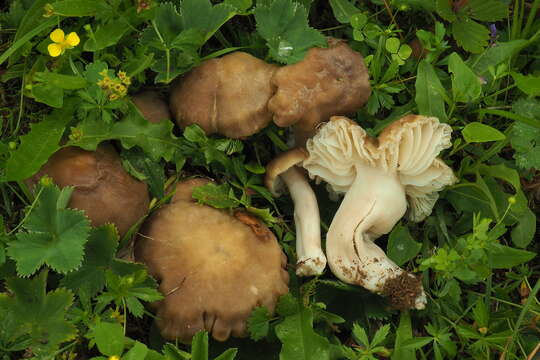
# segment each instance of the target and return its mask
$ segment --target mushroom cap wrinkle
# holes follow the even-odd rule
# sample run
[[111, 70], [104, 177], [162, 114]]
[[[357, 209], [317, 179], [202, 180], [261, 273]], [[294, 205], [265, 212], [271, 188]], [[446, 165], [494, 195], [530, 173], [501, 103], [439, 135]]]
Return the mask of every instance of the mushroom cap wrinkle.
[[145, 215], [148, 209], [149, 197], [146, 184], [131, 177], [123, 168], [119, 156], [112, 145], [100, 144], [95, 151], [87, 151], [77, 147], [65, 147], [56, 152], [38, 172], [26, 181], [29, 186], [34, 186], [42, 176], [49, 175], [59, 187], [73, 186], [74, 190], [70, 198], [69, 207], [84, 210], [86, 215], [91, 221], [93, 226], [99, 226], [109, 222], [115, 224], [120, 234], [124, 235], [137, 221]]
[[354, 112], [366, 103], [371, 93], [368, 70], [361, 55], [353, 50], [344, 41], [329, 38], [329, 48], [314, 48], [310, 49], [303, 60], [298, 63], [282, 67], [277, 70], [272, 78], [273, 85], [277, 88], [276, 92], [269, 102], [268, 107], [274, 114], [273, 119], [278, 126], [285, 127], [295, 124], [296, 145], [302, 146], [308, 138], [315, 134], [317, 125], [335, 115], [345, 115]]
[[[345, 197], [333, 219], [327, 234], [327, 249], [328, 263], [336, 276], [346, 282], [363, 286], [369, 290], [390, 296], [390, 301], [398, 307], [410, 307], [423, 308], [426, 300], [421, 284], [413, 275], [407, 273], [385, 256], [383, 251], [373, 243], [374, 239], [391, 231], [393, 227], [406, 212], [411, 220], [420, 221], [430, 214], [440, 191], [446, 186], [454, 183], [456, 179], [452, 171], [438, 156], [441, 151], [451, 146], [451, 127], [441, 123], [435, 118], [416, 115], [409, 115], [393, 123], [381, 132], [377, 139], [371, 138], [359, 125], [344, 117], [332, 117], [306, 145], [309, 155], [302, 165], [309, 173], [310, 177], [327, 182], [331, 189], [338, 193], [345, 193]], [[400, 292], [397, 284], [406, 284], [410, 287]]]
[[288, 291], [288, 274], [284, 269], [286, 258], [272, 232], [248, 213], [241, 212], [231, 215], [226, 211], [195, 203], [191, 198], [192, 188], [205, 184], [209, 180], [193, 179], [179, 183], [171, 203], [162, 207], [145, 223], [135, 246], [135, 258], [148, 266], [150, 272], [160, 283], [160, 290], [166, 298], [153, 304], [157, 312], [157, 324], [165, 338], [188, 342], [197, 331], [208, 330], [217, 340], [224, 341], [230, 336], [244, 336], [246, 331], [246, 320], [256, 306], [266, 306], [270, 312], [274, 310], [278, 297]]
[[268, 101], [274, 92], [270, 79], [276, 69], [276, 65], [268, 64], [244, 52], [235, 52], [222, 57], [207, 60], [173, 83], [171, 90], [170, 101], [171, 111], [179, 126], [183, 128], [192, 124], [198, 124], [208, 135], [216, 133], [232, 138], [242, 138], [252, 135], [268, 125], [272, 119], [272, 115], [267, 106]]

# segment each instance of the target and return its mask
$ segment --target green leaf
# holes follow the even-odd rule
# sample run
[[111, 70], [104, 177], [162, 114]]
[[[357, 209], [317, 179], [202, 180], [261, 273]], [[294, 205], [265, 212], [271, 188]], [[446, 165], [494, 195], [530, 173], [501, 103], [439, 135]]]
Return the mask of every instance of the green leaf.
[[416, 86], [416, 95], [415, 100], [418, 107], [418, 110], [421, 115], [433, 116], [438, 117], [441, 122], [446, 122], [447, 118], [445, 110], [444, 99], [445, 91], [433, 67], [426, 60], [422, 60], [419, 64], [415, 88]]
[[83, 211], [58, 207], [58, 200], [63, 192], [72, 190], [65, 188], [61, 191], [55, 186], [48, 186], [41, 189], [41, 194], [35, 207], [30, 212], [23, 226], [27, 232], [21, 231], [17, 233], [16, 240], [10, 242], [7, 249], [10, 257], [16, 261], [17, 271], [21, 276], [29, 276], [39, 269], [45, 263], [59, 273], [66, 273], [79, 267], [83, 259], [84, 251], [84, 246], [87, 241], [90, 230], [90, 221], [84, 215]]
[[94, 16], [100, 13], [104, 13], [112, 11], [111, 7], [103, 0], [95, 0], [91, 1], [83, 0], [66, 0], [64, 1], [59, 1], [52, 3], [52, 9], [55, 15], [58, 15], [68, 17], [73, 17]]
[[98, 27], [83, 45], [83, 50], [93, 52], [104, 49], [110, 46], [117, 44], [120, 39], [127, 34], [133, 31], [133, 26], [122, 16], [118, 16], [107, 23]]
[[503, 133], [496, 129], [488, 125], [483, 124], [478, 122], [472, 122], [463, 127], [462, 134], [465, 140], [469, 143], [478, 143], [494, 141], [498, 141], [506, 139], [506, 137]]
[[399, 325], [396, 331], [396, 335], [394, 347], [394, 350], [391, 357], [392, 360], [407, 360], [415, 358], [415, 353], [414, 349], [409, 349], [405, 348], [403, 344], [407, 341], [413, 339], [411, 319], [410, 311], [404, 310], [406, 311], [401, 311], [400, 316]]
[[472, 64], [472, 69], [480, 76], [487, 76], [489, 73], [489, 68], [494, 67], [510, 58], [516, 54], [529, 43], [525, 40], [515, 40], [507, 42], [498, 42], [497, 46], [489, 47], [475, 58]]
[[388, 52], [393, 53], [397, 53], [400, 47], [401, 43], [399, 39], [394, 37], [390, 38], [388, 38], [385, 43], [385, 47]]
[[459, 18], [456, 22], [452, 23], [451, 27], [453, 35], [459, 46], [460, 46], [465, 50], [472, 53], [480, 53], [488, 44], [490, 34], [488, 29], [484, 26], [467, 17], [463, 18]]
[[136, 341], [129, 351], [122, 356], [122, 360], [141, 360], [146, 359], [146, 357], [149, 352], [149, 350], [146, 345], [138, 341]]
[[209, 183], [204, 185], [193, 188], [192, 197], [200, 203], [209, 205], [216, 208], [233, 208], [238, 207], [239, 203], [234, 196], [231, 196], [231, 187], [227, 184], [223, 184], [219, 185], [214, 183]]
[[191, 360], [208, 360], [208, 333], [205, 331], [200, 331], [195, 334], [192, 340], [191, 347], [192, 351], [191, 356]]
[[68, 145], [78, 146], [86, 150], [95, 150], [102, 141], [115, 139], [120, 140], [123, 146], [128, 149], [138, 146], [144, 150], [152, 159], [156, 160], [162, 158], [168, 161], [171, 161], [176, 152], [181, 150], [180, 144], [172, 133], [173, 123], [169, 121], [163, 121], [159, 123], [152, 123], [143, 118], [130, 104], [130, 113], [122, 120], [113, 124], [108, 124], [101, 121], [87, 121], [83, 120], [74, 130], [81, 134], [75, 139], [69, 142]]
[[235, 15], [236, 15], [235, 8], [226, 3], [223, 3], [212, 6], [212, 3], [208, 0], [183, 0], [181, 3], [181, 10], [183, 17], [183, 21], [184, 29], [195, 29], [204, 33], [204, 42], [206, 42], [221, 26]]
[[113, 225], [108, 224], [92, 230], [85, 248], [85, 256], [84, 261], [81, 267], [75, 271], [68, 273], [61, 281], [61, 285], [73, 290], [78, 293], [84, 293], [90, 297], [94, 296], [104, 288], [105, 284], [105, 270], [108, 269], [114, 258], [118, 244], [118, 235], [116, 229]]
[[353, 5], [349, 0], [329, 0], [334, 16], [340, 23], [345, 24], [351, 22], [351, 16], [360, 12], [360, 10]]
[[130, 174], [138, 180], [146, 182], [149, 186], [149, 190], [153, 196], [160, 199], [164, 197], [165, 195], [164, 189], [166, 180], [162, 163], [151, 159], [138, 147], [134, 147], [121, 153], [122, 163], [124, 167], [128, 172]]
[[165, 2], [154, 8], [155, 14], [151, 26], [144, 30], [141, 36], [141, 43], [155, 48], [160, 50], [171, 49], [173, 40], [181, 34], [184, 29], [183, 24], [183, 17], [178, 12], [174, 4], [170, 2]]
[[247, 321], [247, 326], [250, 336], [250, 338], [256, 341], [260, 340], [268, 335], [270, 318], [271, 318], [267, 308], [263, 306], [255, 308], [252, 312], [250, 316]]
[[446, 0], [436, 0], [436, 10], [439, 15], [440, 16], [446, 20], [450, 22], [454, 22], [457, 19], [451, 5], [451, 2]]
[[124, 334], [122, 326], [118, 323], [100, 322], [94, 327], [93, 332], [94, 338], [97, 346], [100, 352], [105, 355], [110, 356], [118, 356], [122, 354], [124, 347]]
[[526, 75], [521, 74], [516, 72], [514, 72], [511, 74], [518, 88], [526, 94], [530, 96], [540, 96], [540, 76]]
[[390, 331], [390, 324], [387, 324], [378, 329], [373, 337], [371, 344], [372, 347], [382, 344], [387, 337]]
[[529, 209], [527, 209], [524, 214], [520, 215], [519, 219], [519, 223], [513, 228], [511, 233], [512, 243], [521, 248], [524, 248], [529, 245], [534, 238], [536, 231], [536, 223], [537, 219], [534, 213]]
[[79, 76], [68, 75], [55, 73], [51, 72], [36, 72], [34, 76], [34, 80], [39, 82], [46, 83], [54, 87], [71, 90], [83, 88], [87, 86], [87, 81], [83, 78]]
[[353, 324], [352, 334], [354, 339], [357, 343], [357, 344], [361, 345], [365, 347], [369, 347], [370, 343], [368, 336], [364, 328], [359, 325], [356, 323]]
[[310, 360], [314, 359], [323, 360], [330, 359], [330, 344], [328, 340], [315, 332], [313, 328], [313, 315], [312, 310], [297, 303], [297, 311], [295, 314], [288, 316], [279, 324], [275, 328], [276, 334], [282, 343], [282, 348], [280, 354], [280, 360]]
[[[540, 129], [521, 122], [518, 122], [513, 125], [510, 135], [511, 144], [515, 151], [514, 157], [516, 161], [517, 166], [523, 169], [529, 169], [531, 168], [540, 169]], [[519, 99], [514, 102], [512, 110], [518, 115], [533, 119], [540, 119], [540, 101], [536, 99], [530, 98], [528, 99]]]
[[255, 17], [257, 24], [257, 31], [266, 41], [270, 51], [272, 58], [279, 62], [289, 64], [297, 62], [302, 60], [306, 52], [311, 48], [317, 46], [323, 47], [327, 45], [326, 40], [322, 34], [308, 25], [306, 8], [292, 0], [276, 0], [267, 5], [258, 5], [255, 9]]
[[67, 108], [54, 111], [40, 122], [32, 125], [29, 133], [20, 138], [21, 145], [12, 153], [6, 164], [5, 175], [5, 181], [18, 181], [28, 178], [38, 171], [51, 155], [55, 153], [59, 148], [59, 143], [66, 125], [71, 119], [72, 112]]
[[498, 0], [469, 0], [467, 4], [463, 9], [470, 17], [483, 22], [492, 22], [501, 20], [505, 19], [508, 15], [508, 5]]
[[493, 268], [498, 269], [509, 269], [520, 264], [525, 263], [536, 257], [536, 253], [532, 252], [514, 248], [496, 243], [491, 245], [489, 251], [492, 260]]
[[394, 228], [389, 236], [387, 250], [389, 258], [393, 260], [397, 265], [401, 266], [416, 256], [421, 248], [421, 243], [415, 241], [410, 234], [407, 227], [399, 224], [394, 227]]
[[64, 93], [63, 89], [52, 85], [48, 83], [38, 83], [32, 86], [32, 94], [36, 101], [40, 102], [55, 108], [61, 108], [63, 104]]
[[234, 360], [236, 357], [238, 350], [239, 349], [233, 348], [227, 350], [213, 360]]
[[[74, 338], [76, 334], [76, 327], [65, 319], [67, 310], [73, 304], [73, 295], [69, 290], [59, 289], [46, 293], [46, 286], [47, 272], [45, 271], [32, 279], [12, 278], [6, 280], [6, 286], [11, 290], [12, 295], [0, 296], [0, 310], [6, 310], [5, 314], [13, 317], [16, 321], [16, 327], [19, 333], [28, 335], [33, 354], [40, 358], [44, 358], [55, 352], [60, 344]], [[7, 324], [3, 321], [3, 328]]]
[[454, 52], [449, 56], [448, 67], [449, 72], [452, 73], [452, 89], [454, 100], [460, 102], [471, 102], [477, 100], [481, 94], [481, 83], [479, 78], [462, 60], [458, 54]]

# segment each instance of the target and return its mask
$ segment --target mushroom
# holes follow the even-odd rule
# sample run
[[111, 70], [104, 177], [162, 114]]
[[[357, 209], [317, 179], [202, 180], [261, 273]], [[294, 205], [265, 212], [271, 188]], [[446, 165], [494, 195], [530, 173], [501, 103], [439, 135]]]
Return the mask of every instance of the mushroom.
[[133, 102], [145, 118], [149, 121], [153, 123], [158, 123], [165, 119], [170, 119], [171, 117], [168, 105], [166, 103], [157, 92], [153, 91], [145, 91], [135, 95], [131, 98]]
[[188, 342], [197, 331], [204, 330], [210, 331], [215, 339], [223, 342], [230, 336], [244, 336], [246, 332], [246, 322], [255, 306], [265, 306], [272, 313], [279, 296], [288, 292], [288, 274], [284, 269], [286, 258], [272, 232], [255, 218], [247, 213], [238, 211], [233, 215], [228, 212], [194, 202], [191, 195], [194, 188], [210, 182], [202, 179], [191, 179], [178, 184], [172, 201], [153, 214], [143, 227], [135, 245], [135, 259], [146, 264], [150, 272], [160, 283], [160, 290], [165, 298], [152, 306], [157, 310], [157, 324], [163, 337]]
[[326, 258], [321, 248], [320, 223], [319, 211], [316, 197], [302, 169], [296, 166], [306, 159], [308, 153], [302, 148], [296, 148], [281, 154], [270, 162], [266, 168], [265, 184], [274, 196], [278, 197], [288, 189], [294, 203], [294, 218], [296, 230], [296, 240], [297, 262], [296, 275], [303, 276], [321, 275], [326, 265]]
[[395, 307], [423, 309], [426, 299], [420, 280], [397, 266], [373, 241], [380, 236], [388, 233], [406, 212], [409, 203], [408, 217], [414, 221], [420, 221], [430, 214], [440, 191], [447, 185], [453, 184], [456, 180], [451, 169], [437, 157], [442, 150], [451, 146], [451, 129], [449, 125], [439, 123], [437, 118], [414, 115], [409, 115], [393, 123], [382, 131], [377, 139], [370, 138], [360, 126], [345, 117], [332, 117], [307, 144], [308, 157], [303, 163], [303, 167], [308, 170], [310, 177], [327, 182], [334, 191], [346, 194], [327, 231], [326, 252], [330, 268], [339, 279], [347, 283], [360, 285], [373, 292], [386, 295]]
[[184, 128], [192, 124], [198, 124], [208, 135], [216, 133], [232, 138], [241, 138], [249, 136], [264, 128], [272, 120], [272, 116], [267, 107], [268, 101], [275, 91], [269, 80], [277, 67], [243, 52], [235, 52], [225, 56], [205, 61], [182, 78], [176, 80], [171, 89], [170, 102], [172, 113], [180, 127]]
[[84, 210], [87, 216], [91, 221], [93, 226], [99, 226], [109, 222], [115, 224], [120, 234], [124, 235], [141, 218], [145, 215], [148, 209], [149, 197], [146, 184], [131, 177], [124, 169], [121, 164], [120, 157], [111, 145], [100, 144], [95, 151], [86, 151], [76, 147], [65, 147], [56, 152], [41, 169], [38, 173], [25, 181], [31, 188], [45, 175], [50, 176], [59, 187], [73, 186], [74, 190], [69, 201], [69, 207]]
[[279, 68], [272, 78], [272, 83], [277, 89], [273, 97], [269, 100], [268, 108], [274, 114], [273, 119], [278, 126], [283, 127], [294, 125], [295, 137], [297, 146], [303, 146], [306, 140], [315, 134], [317, 125], [335, 115], [345, 115], [354, 112], [366, 103], [371, 93], [368, 71], [361, 55], [350, 48], [347, 43], [341, 40], [330, 38], [328, 42], [329, 48], [311, 48], [301, 62]]

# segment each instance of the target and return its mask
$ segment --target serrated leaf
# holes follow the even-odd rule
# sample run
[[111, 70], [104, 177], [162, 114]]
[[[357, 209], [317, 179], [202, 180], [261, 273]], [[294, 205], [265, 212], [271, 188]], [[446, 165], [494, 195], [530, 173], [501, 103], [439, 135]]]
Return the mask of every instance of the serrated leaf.
[[152, 159], [156, 160], [162, 158], [168, 161], [171, 161], [176, 152], [181, 150], [180, 144], [172, 133], [173, 123], [168, 121], [163, 121], [159, 123], [152, 123], [143, 118], [133, 107], [134, 105], [130, 104], [130, 113], [122, 120], [113, 124], [108, 124], [102, 121], [84, 120], [74, 129], [81, 135], [67, 144], [77, 146], [87, 150], [95, 150], [101, 141], [112, 140], [120, 140], [123, 146], [128, 149], [138, 146], [144, 150]]
[[79, 267], [83, 259], [84, 253], [84, 246], [87, 241], [90, 230], [90, 221], [84, 215], [82, 211], [57, 207], [57, 202], [61, 195], [61, 191], [55, 186], [47, 186], [42, 189], [41, 194], [35, 207], [28, 216], [23, 226], [26, 231], [17, 233], [16, 240], [10, 242], [7, 249], [10, 257], [16, 261], [17, 271], [21, 276], [30, 276], [44, 264], [48, 265], [56, 271], [62, 273], [67, 273]]
[[444, 98], [445, 91], [432, 65], [423, 59], [419, 64], [418, 69], [415, 87], [416, 87], [416, 95], [415, 100], [420, 114], [430, 116], [438, 117], [441, 122], [447, 122], [447, 116], [445, 111]]
[[226, 3], [214, 5], [208, 0], [183, 0], [181, 4], [181, 10], [183, 17], [183, 24], [185, 29], [195, 29], [204, 33], [204, 43], [226, 22], [235, 15], [236, 15], [235, 8]]
[[32, 280], [17, 278], [7, 279], [6, 284], [13, 294], [12, 296], [0, 297], [0, 308], [7, 309], [17, 320], [17, 326], [22, 333], [29, 335], [33, 353], [37, 356], [48, 356], [56, 350], [60, 344], [75, 337], [76, 333], [76, 327], [66, 320], [66, 312], [73, 302], [73, 295], [69, 290], [59, 289], [46, 293], [46, 286], [47, 272], [43, 272]]
[[316, 359], [321, 360], [330, 359], [330, 344], [328, 340], [315, 332], [313, 328], [313, 314], [311, 309], [297, 303], [298, 312], [294, 314], [287, 316], [282, 322], [275, 327], [276, 334], [282, 343], [282, 348], [280, 354], [280, 360], [309, 360]]
[[480, 53], [488, 44], [489, 36], [490, 36], [488, 28], [467, 17], [460, 18], [451, 25], [453, 35], [459, 46], [460, 46], [465, 50], [472, 53]]
[[254, 308], [251, 314], [247, 321], [247, 326], [251, 339], [257, 341], [267, 336], [269, 330], [270, 314], [267, 308], [263, 306]]
[[93, 329], [93, 333], [94, 339], [99, 350], [103, 354], [109, 356], [118, 356], [122, 354], [124, 347], [124, 332], [122, 327], [119, 323], [99, 322]]
[[66, 126], [71, 119], [72, 111], [68, 108], [57, 110], [46, 116], [41, 122], [31, 125], [31, 129], [29, 133], [20, 138], [21, 145], [13, 152], [6, 163], [5, 174], [5, 181], [19, 181], [28, 178], [38, 171], [51, 155], [55, 153], [59, 148], [59, 143]]
[[254, 13], [257, 24], [257, 31], [266, 41], [270, 51], [270, 55], [278, 62], [289, 64], [297, 62], [302, 60], [306, 52], [311, 48], [317, 46], [324, 47], [327, 43], [323, 35], [313, 28], [309, 27], [307, 19], [307, 11], [302, 5], [291, 0], [277, 0], [268, 5], [258, 5], [255, 9]]
[[354, 339], [357, 343], [357, 344], [361, 345], [365, 347], [368, 347], [370, 343], [369, 340], [368, 336], [364, 328], [360, 326], [356, 323], [353, 324], [352, 334]]
[[471, 18], [484, 22], [492, 22], [501, 20], [505, 19], [508, 15], [508, 5], [500, 1], [496, 0], [469, 0], [467, 4], [463, 9]]
[[213, 207], [221, 209], [224, 208], [234, 208], [238, 206], [239, 202], [233, 197], [231, 197], [231, 187], [227, 184], [222, 184], [220, 185], [212, 183], [209, 183], [204, 185], [193, 188], [192, 197], [200, 202], [200, 203], [209, 205]]
[[414, 240], [410, 234], [407, 227], [399, 224], [392, 230], [388, 240], [388, 255], [399, 267], [416, 256], [420, 250], [422, 244]]
[[121, 152], [122, 163], [125, 169], [134, 177], [139, 180], [143, 181], [148, 184], [151, 194], [158, 199], [165, 197], [164, 188], [166, 180], [162, 163], [151, 159], [138, 147], [137, 147]]
[[455, 102], [471, 102], [477, 100], [481, 94], [481, 83], [479, 78], [462, 60], [458, 54], [454, 52], [448, 57], [448, 70], [452, 75], [452, 91]]
[[472, 122], [463, 127], [462, 134], [466, 142], [471, 143], [478, 143], [503, 140], [507, 137], [503, 133], [496, 129], [488, 125], [477, 122]]
[[171, 49], [173, 40], [183, 31], [183, 19], [177, 10], [174, 4], [170, 2], [162, 3], [154, 9], [155, 13], [152, 25], [143, 31], [140, 42], [144, 45], [150, 46], [160, 50]]
[[67, 274], [61, 281], [61, 285], [71, 289], [77, 293], [85, 292], [88, 296], [93, 297], [105, 287], [105, 271], [110, 265], [114, 257], [118, 243], [118, 235], [116, 229], [113, 225], [105, 225], [98, 228], [92, 229], [87, 243], [85, 247], [85, 258], [81, 268], [73, 272]]
[[215, 358], [214, 360], [234, 360], [236, 357], [238, 350], [239, 349], [233, 348], [227, 350], [220, 355]]

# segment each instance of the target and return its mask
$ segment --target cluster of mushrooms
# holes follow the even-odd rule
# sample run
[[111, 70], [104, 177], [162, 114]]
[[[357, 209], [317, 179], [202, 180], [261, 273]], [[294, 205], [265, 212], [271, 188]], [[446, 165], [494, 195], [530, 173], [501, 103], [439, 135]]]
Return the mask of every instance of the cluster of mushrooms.
[[[312, 48], [302, 62], [278, 68], [241, 51], [207, 61], [173, 82], [170, 95], [170, 109], [155, 93], [147, 92], [134, 96], [133, 100], [147, 119], [153, 122], [165, 121], [172, 116], [181, 128], [197, 123], [208, 135], [216, 133], [233, 138], [247, 138], [273, 122], [282, 127], [293, 126], [295, 146], [290, 150], [280, 154], [267, 165], [265, 184], [275, 196], [288, 192], [293, 199], [297, 257], [296, 273], [300, 276], [321, 275], [327, 264], [338, 279], [386, 296], [395, 307], [423, 309], [426, 299], [420, 280], [393, 263], [373, 240], [386, 233], [406, 214], [411, 221], [420, 221], [430, 214], [440, 191], [456, 181], [452, 171], [437, 155], [450, 146], [451, 127], [431, 117], [409, 115], [391, 124], [376, 139], [368, 136], [362, 127], [344, 116], [358, 110], [370, 96], [369, 76], [362, 57], [341, 40], [329, 39], [327, 48]], [[206, 329], [218, 340], [245, 335], [247, 319], [254, 307], [265, 306], [272, 312], [280, 296], [288, 292], [287, 260], [272, 232], [256, 218], [241, 210], [227, 211], [196, 203], [192, 198], [192, 190], [211, 181], [193, 177], [178, 183], [171, 201], [150, 215], [142, 225], [135, 241], [135, 259], [146, 264], [150, 273], [159, 281], [164, 300], [151, 304], [157, 313], [157, 324], [165, 338], [189, 341], [196, 332]], [[27, 183], [34, 186], [44, 174], [50, 176], [60, 186], [75, 186], [69, 206], [86, 211], [94, 226], [113, 222], [122, 236], [147, 214], [149, 201], [147, 185], [131, 177], [123, 168], [114, 146], [102, 144], [94, 153], [74, 147], [66, 147], [56, 153]], [[326, 236], [326, 256], [322, 249], [318, 203], [307, 177], [319, 182], [324, 181], [333, 195], [345, 194]]]

